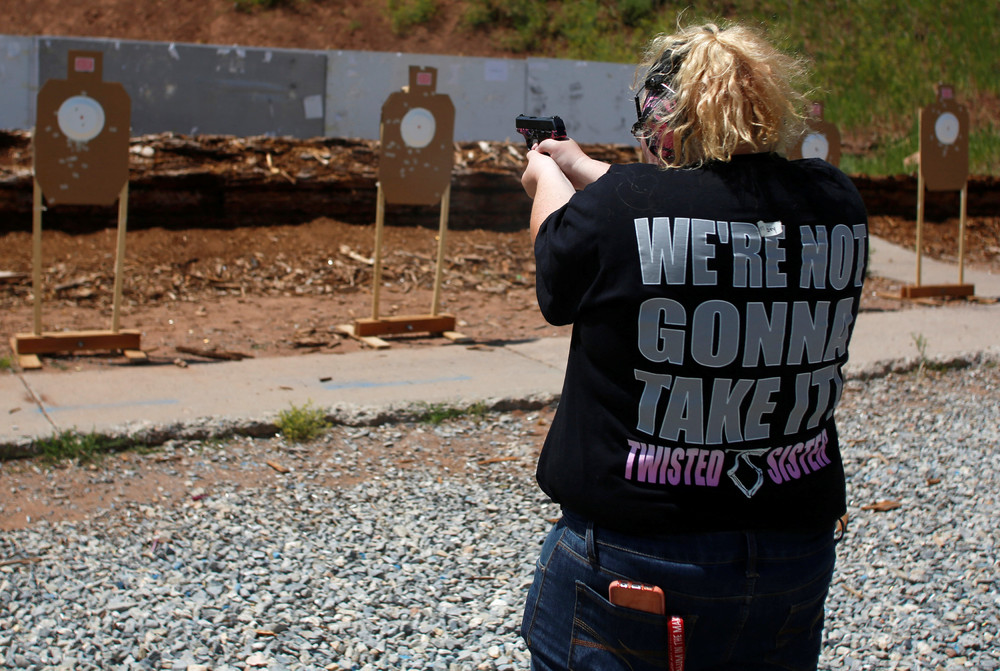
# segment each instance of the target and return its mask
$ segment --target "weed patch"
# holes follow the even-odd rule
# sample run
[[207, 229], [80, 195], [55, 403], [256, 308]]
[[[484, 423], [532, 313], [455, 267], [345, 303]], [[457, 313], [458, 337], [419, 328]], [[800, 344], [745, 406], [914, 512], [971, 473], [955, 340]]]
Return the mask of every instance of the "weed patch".
[[47, 438], [42, 438], [35, 441], [34, 446], [41, 460], [46, 463], [54, 465], [66, 461], [75, 461], [82, 464], [98, 462], [105, 454], [121, 451], [129, 447], [129, 440], [121, 438], [110, 438], [93, 433], [82, 434], [74, 430], [66, 430]]
[[438, 425], [450, 420], [466, 417], [481, 418], [486, 414], [487, 408], [485, 404], [480, 402], [464, 407], [451, 406], [444, 404], [423, 404], [421, 412], [416, 416], [419, 423]]
[[313, 406], [311, 401], [302, 406], [293, 405], [287, 410], [280, 411], [276, 424], [281, 434], [288, 440], [295, 443], [306, 442], [316, 438], [332, 426], [327, 420], [324, 411]]
[[426, 23], [433, 19], [437, 12], [436, 0], [387, 0], [387, 11], [390, 22], [390, 26], [393, 33], [399, 35], [404, 33], [412, 27]]

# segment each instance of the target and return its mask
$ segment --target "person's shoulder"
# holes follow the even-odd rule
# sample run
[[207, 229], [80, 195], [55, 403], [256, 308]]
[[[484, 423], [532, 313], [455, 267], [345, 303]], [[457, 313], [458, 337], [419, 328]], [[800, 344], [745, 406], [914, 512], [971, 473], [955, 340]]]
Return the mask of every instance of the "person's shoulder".
[[647, 168], [652, 167], [641, 163], [612, 163], [604, 174], [586, 186], [577, 196], [584, 194], [595, 196], [619, 190], [623, 184], [632, 184], [643, 179], [640, 175], [649, 174]]
[[685, 174], [692, 171], [667, 169], [651, 163], [636, 162], [634, 163], [623, 163], [611, 164], [608, 170], [596, 183], [603, 182], [603, 186], [609, 186], [623, 184], [650, 184], [655, 183], [661, 185], [665, 182], [672, 182], [685, 179]]
[[841, 199], [846, 198], [856, 201], [863, 208], [863, 201], [855, 183], [850, 177], [836, 166], [823, 159], [817, 158], [805, 158], [787, 162], [792, 169], [798, 172], [802, 179], [810, 184], [815, 189]]
[[612, 163], [604, 176], [619, 179], [626, 179], [636, 175], [651, 174], [662, 172], [659, 167], [651, 164], [639, 162], [631, 163]]
[[817, 158], [801, 158], [803, 159], [789, 160], [787, 162], [791, 169], [797, 170], [805, 174], [834, 180], [840, 182], [850, 182], [849, 177], [836, 166], [823, 159]]

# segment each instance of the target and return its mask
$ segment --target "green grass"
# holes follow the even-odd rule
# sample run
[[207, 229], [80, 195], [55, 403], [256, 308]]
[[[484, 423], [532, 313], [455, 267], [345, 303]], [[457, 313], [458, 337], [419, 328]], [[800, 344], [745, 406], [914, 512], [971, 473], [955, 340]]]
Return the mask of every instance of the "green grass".
[[599, 61], [632, 62], [648, 33], [639, 29], [648, 26], [650, 19], [662, 3], [655, 0], [576, 0], [572, 2], [538, 2], [534, 0], [466, 0], [462, 24], [469, 30], [488, 31], [494, 43], [514, 53], [546, 57], [576, 58]]
[[0, 356], [0, 371], [10, 370], [14, 369], [13, 359], [8, 356]]
[[437, 13], [437, 0], [387, 0], [386, 9], [390, 22], [390, 26], [393, 33], [399, 35], [404, 34], [411, 28], [431, 21]]
[[131, 445], [126, 439], [105, 437], [94, 433], [82, 434], [74, 430], [66, 430], [50, 437], [36, 440], [34, 446], [37, 453], [42, 462], [54, 465], [66, 461], [75, 461], [82, 464], [98, 462], [104, 454], [120, 451]]
[[993, 0], [911, 0], [892, 2], [881, 0], [749, 0], [739, 3], [711, 1], [696, 5], [658, 0], [580, 0], [576, 2], [532, 2], [528, 0], [466, 0], [464, 24], [468, 30], [496, 31], [498, 44], [524, 55], [634, 63], [649, 37], [659, 32], [669, 32], [680, 20], [685, 24], [729, 19], [759, 25], [783, 50], [806, 57], [812, 64], [811, 97], [824, 101], [826, 119], [838, 125], [844, 137], [874, 135], [876, 141], [863, 157], [841, 156], [844, 169], [876, 175], [903, 173], [902, 158], [917, 151], [916, 110], [935, 101], [937, 83], [954, 84], [958, 100], [966, 104], [976, 125], [970, 134], [970, 173], [982, 175], [1000, 175], [1000, 123], [994, 114], [977, 114], [980, 101], [990, 101], [994, 108], [1000, 95], [1000, 60], [995, 55], [1000, 39], [1000, 4]]
[[[904, 160], [918, 151], [919, 147], [916, 126], [911, 133], [895, 137], [884, 137], [872, 152], [862, 155], [854, 155], [846, 154], [842, 156], [840, 168], [849, 174], [889, 175], [915, 171], [915, 167], [904, 167]], [[992, 126], [971, 131], [969, 143], [969, 175], [1000, 175], [1000, 126]]]
[[439, 425], [446, 421], [465, 417], [482, 418], [487, 413], [487, 406], [480, 402], [464, 407], [452, 406], [445, 404], [422, 404], [421, 411], [417, 414], [416, 421], [420, 423]]
[[841, 157], [840, 168], [849, 174], [885, 175], [912, 172], [916, 168], [904, 166], [904, 160], [918, 151], [918, 141], [916, 124], [911, 132], [894, 135], [886, 134], [878, 139], [872, 150], [863, 154], [850, 154], [845, 152]]
[[280, 411], [276, 425], [280, 433], [288, 440], [294, 443], [308, 442], [318, 437], [332, 425], [326, 419], [325, 411], [312, 406], [311, 401], [302, 406], [293, 405], [287, 410]]
[[970, 174], [977, 175], [1000, 175], [1000, 124], [995, 124], [987, 128], [975, 129], [970, 133], [970, 143], [969, 147], [970, 157]]

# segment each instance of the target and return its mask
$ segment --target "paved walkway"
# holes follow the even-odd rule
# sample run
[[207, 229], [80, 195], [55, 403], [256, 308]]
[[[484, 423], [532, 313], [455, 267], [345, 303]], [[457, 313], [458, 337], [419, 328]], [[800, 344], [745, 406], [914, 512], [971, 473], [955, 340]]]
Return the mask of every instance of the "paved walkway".
[[[515, 407], [547, 403], [559, 398], [568, 338], [548, 338], [496, 347], [449, 344], [438, 347], [373, 350], [344, 354], [319, 354], [198, 364], [183, 368], [167, 365], [139, 365], [72, 373], [39, 371], [0, 375], [0, 453], [16, 453], [35, 439], [71, 429], [84, 433], [139, 436], [154, 443], [173, 437], [207, 437], [233, 431], [265, 434], [273, 431], [278, 412], [309, 403], [328, 410], [339, 421], [375, 421], [418, 410], [426, 403], [464, 407], [477, 403]], [[965, 303], [959, 306], [863, 313], [856, 326], [847, 374], [876, 372], [925, 358], [937, 360], [977, 354], [1000, 358], [1000, 305]], [[915, 257], [911, 252], [875, 238], [872, 242], [871, 274], [911, 284], [915, 282]], [[924, 258], [921, 284], [957, 284], [957, 268]], [[1000, 276], [966, 270], [963, 282], [975, 284], [977, 297], [1000, 297]]]

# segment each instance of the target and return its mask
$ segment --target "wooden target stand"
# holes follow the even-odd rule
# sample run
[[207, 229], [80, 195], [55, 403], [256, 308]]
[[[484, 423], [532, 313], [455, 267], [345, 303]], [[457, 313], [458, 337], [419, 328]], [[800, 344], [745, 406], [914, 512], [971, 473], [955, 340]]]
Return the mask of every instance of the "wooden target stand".
[[466, 342], [468, 338], [455, 330], [456, 320], [455, 315], [439, 313], [449, 211], [450, 185], [445, 190], [442, 196], [438, 236], [437, 256], [431, 310], [426, 314], [402, 315], [389, 317], [380, 315], [380, 301], [383, 260], [383, 237], [385, 213], [385, 196], [380, 183], [377, 190], [377, 200], [372, 308], [371, 317], [356, 319], [353, 324], [338, 326], [339, 331], [357, 339], [376, 349], [388, 348], [391, 344], [377, 336], [408, 335], [422, 333], [444, 337], [455, 342]]
[[[381, 152], [377, 190], [372, 310], [370, 319], [355, 319], [353, 324], [338, 326], [338, 330], [375, 348], [387, 348], [390, 344], [378, 336], [405, 335], [424, 333], [459, 342], [468, 341], [467, 337], [455, 331], [455, 315], [439, 313], [450, 204], [451, 174], [454, 160], [453, 139], [455, 108], [449, 97], [436, 92], [437, 69], [428, 67], [409, 66], [409, 86], [391, 94], [383, 105], [380, 132]], [[380, 314], [380, 298], [382, 281], [384, 221], [387, 203], [413, 205], [440, 205], [437, 255], [431, 308], [429, 313], [386, 317]]]
[[922, 173], [918, 178], [918, 190], [916, 233], [916, 273], [915, 284], [901, 287], [900, 297], [911, 299], [937, 297], [969, 297], [975, 295], [975, 288], [973, 284], [964, 283], [965, 235], [967, 200], [967, 183], [959, 190], [960, 198], [960, 211], [958, 241], [958, 267], [957, 284], [922, 285], [922, 255], [924, 212], [926, 189]]
[[[9, 342], [22, 369], [36, 369], [42, 367], [38, 355], [82, 351], [122, 351], [130, 360], [143, 360], [147, 357], [140, 349], [140, 331], [119, 329], [128, 203], [128, 149], [130, 125], [130, 99], [121, 84], [102, 81], [103, 52], [72, 51], [68, 52], [68, 75], [66, 80], [49, 80], [40, 88], [37, 100], [37, 118], [33, 140], [34, 159], [32, 265], [33, 305], [33, 332], [14, 335]], [[43, 332], [42, 324], [42, 215], [46, 196], [50, 205], [111, 205], [118, 201], [118, 224], [111, 329], [61, 332]]]
[[127, 224], [128, 184], [123, 187], [119, 196], [117, 241], [115, 258], [112, 321], [110, 330], [97, 330], [46, 332], [42, 331], [42, 281], [41, 274], [43, 193], [38, 181], [34, 179], [32, 257], [33, 316], [33, 332], [17, 334], [11, 338], [11, 347], [22, 369], [40, 369], [42, 365], [38, 355], [82, 351], [121, 351], [128, 359], [136, 361], [146, 360], [147, 356], [141, 349], [141, 333], [136, 330], [120, 330], [120, 312], [123, 289], [123, 265]]
[[[900, 298], [913, 299], [937, 297], [969, 297], [975, 294], [975, 285], [964, 283], [965, 235], [967, 200], [969, 115], [965, 107], [954, 100], [954, 92], [951, 86], [943, 84], [938, 86], [938, 99], [934, 104], [922, 109], [919, 115], [919, 157], [916, 238], [916, 273], [915, 284], [901, 287]], [[958, 275], [956, 284], [922, 285], [922, 259], [923, 231], [926, 191], [960, 191], [960, 209], [958, 243]]]

